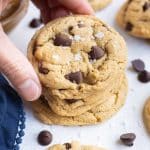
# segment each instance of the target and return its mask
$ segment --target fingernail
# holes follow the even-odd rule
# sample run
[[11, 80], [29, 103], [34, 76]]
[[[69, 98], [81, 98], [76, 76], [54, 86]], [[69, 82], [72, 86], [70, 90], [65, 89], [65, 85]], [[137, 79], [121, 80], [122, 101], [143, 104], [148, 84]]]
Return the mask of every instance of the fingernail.
[[27, 79], [29, 80], [25, 80], [18, 88], [18, 91], [19, 93], [22, 97], [23, 98], [26, 100], [31, 101], [35, 100], [39, 97], [41, 93], [41, 89], [39, 85], [34, 81], [31, 79]]

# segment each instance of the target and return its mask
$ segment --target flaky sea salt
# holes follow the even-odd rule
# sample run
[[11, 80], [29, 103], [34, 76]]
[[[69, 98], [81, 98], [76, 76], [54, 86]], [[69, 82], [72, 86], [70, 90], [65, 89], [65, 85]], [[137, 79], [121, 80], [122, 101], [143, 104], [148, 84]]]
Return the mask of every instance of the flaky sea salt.
[[94, 35], [95, 37], [100, 39], [104, 37], [104, 33], [103, 32], [99, 32]]
[[92, 64], [96, 62], [96, 59], [92, 60], [90, 60], [91, 65]]
[[52, 58], [55, 60], [59, 60], [59, 56], [55, 54], [56, 55], [52, 55]]
[[74, 59], [75, 61], [79, 61], [82, 60], [82, 57], [80, 53], [78, 53], [74, 55]]
[[80, 35], [74, 35], [74, 38], [72, 38], [76, 41], [80, 41], [81, 39]]

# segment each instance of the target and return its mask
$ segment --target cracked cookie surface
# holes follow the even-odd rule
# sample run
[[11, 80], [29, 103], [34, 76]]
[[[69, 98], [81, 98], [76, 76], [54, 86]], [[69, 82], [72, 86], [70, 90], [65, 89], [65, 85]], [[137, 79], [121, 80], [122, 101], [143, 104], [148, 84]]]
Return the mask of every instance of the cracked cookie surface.
[[55, 124], [71, 126], [72, 125], [85, 125], [96, 124], [103, 121], [108, 119], [118, 112], [119, 110], [124, 104], [126, 98], [128, 86], [127, 84], [127, 80], [128, 79], [124, 78], [120, 87], [117, 91], [112, 92], [112, 93], [105, 102], [94, 107], [88, 111], [78, 116], [72, 117], [67, 117], [58, 115], [52, 111], [44, 97], [40, 97], [42, 98], [34, 102], [32, 102], [32, 106], [35, 116], [44, 123], [47, 124]]
[[113, 1], [111, 0], [88, 0], [88, 1], [91, 5], [95, 11], [97, 11], [105, 7], [111, 3]]
[[124, 71], [126, 67], [127, 53], [125, 42], [119, 34], [111, 28], [102, 22], [98, 19], [92, 16], [76, 15], [78, 16], [71, 16], [54, 20], [38, 31], [32, 39], [28, 49], [28, 57], [35, 69], [38, 75], [43, 86], [55, 97], [68, 100], [73, 99], [84, 99], [89, 96], [93, 93], [106, 91], [105, 89], [111, 90], [111, 84], [113, 85], [117, 81], [113, 80], [120, 71]]
[[148, 39], [150, 38], [150, 0], [128, 0], [122, 7], [118, 13], [117, 17], [117, 21], [119, 25], [123, 28], [130, 34], [137, 37]]

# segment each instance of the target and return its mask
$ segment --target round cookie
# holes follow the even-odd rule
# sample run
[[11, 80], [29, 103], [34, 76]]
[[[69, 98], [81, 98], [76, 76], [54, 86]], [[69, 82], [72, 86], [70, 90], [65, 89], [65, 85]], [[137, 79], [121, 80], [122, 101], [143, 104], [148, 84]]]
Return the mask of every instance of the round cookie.
[[70, 99], [70, 100], [54, 98], [53, 96], [49, 94], [49, 92], [43, 90], [43, 94], [46, 98], [50, 107], [51, 107], [52, 111], [61, 116], [76, 116], [80, 115], [94, 107], [95, 107], [100, 104], [106, 101], [112, 96], [112, 92], [118, 91], [118, 89], [122, 83], [123, 79], [124, 81], [125, 76], [124, 72], [118, 72], [118, 77], [117, 75], [115, 80], [118, 82], [113, 83], [115, 84], [110, 86], [113, 87], [113, 90], [109, 91], [108, 89], [104, 92], [100, 92], [94, 93], [90, 96], [84, 99]]
[[118, 13], [117, 18], [117, 23], [123, 28], [130, 34], [136, 37], [148, 39], [150, 38], [150, 0], [128, 0], [122, 7]]
[[0, 15], [0, 20], [1, 20], [8, 17], [13, 13], [15, 12], [18, 7], [20, 3], [20, 0], [10, 0], [10, 1], [7, 6], [2, 12]]
[[70, 143], [58, 144], [54, 145], [47, 149], [50, 150], [66, 150], [70, 149], [75, 150], [82, 150], [80, 149], [85, 150], [106, 150], [106, 149], [95, 146], [89, 145], [82, 145], [77, 141], [73, 141]]
[[53, 112], [49, 106], [47, 102], [44, 98], [42, 98], [34, 102], [32, 102], [32, 106], [35, 116], [40, 119], [43, 123], [48, 124], [54, 124], [70, 126], [77, 125], [85, 125], [96, 124], [110, 118], [111, 117], [119, 111], [119, 110], [124, 104], [126, 98], [128, 86], [127, 83], [127, 79], [125, 78], [121, 85], [121, 86], [117, 92], [112, 93], [111, 97], [105, 102], [101, 104], [82, 114], [78, 116], [72, 117], [66, 117], [60, 116]]
[[146, 127], [149, 133], [150, 133], [150, 99], [148, 99], [144, 107], [143, 115], [143, 119]]
[[62, 18], [59, 18], [49, 23], [35, 34], [30, 43], [28, 49], [28, 57], [35, 69], [38, 75], [43, 86], [52, 93], [53, 96], [56, 96], [61, 99], [81, 99], [90, 96], [92, 93], [104, 91], [113, 87], [109, 86], [115, 82], [114, 78], [119, 70], [125, 70], [127, 57], [127, 52], [125, 43], [122, 37], [118, 33], [95, 17], [93, 16], [78, 15], [76, 16], [70, 16]]
[[91, 5], [95, 11], [97, 11], [105, 7], [111, 3], [113, 1], [111, 0], [88, 0], [88, 1]]

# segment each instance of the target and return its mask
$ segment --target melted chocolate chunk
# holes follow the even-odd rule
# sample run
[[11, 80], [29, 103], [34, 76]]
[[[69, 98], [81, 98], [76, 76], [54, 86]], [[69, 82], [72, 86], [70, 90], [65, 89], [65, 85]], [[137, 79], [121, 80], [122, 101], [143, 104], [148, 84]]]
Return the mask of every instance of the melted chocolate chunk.
[[72, 104], [78, 101], [77, 99], [67, 99], [65, 100], [68, 104]]
[[78, 26], [80, 28], [85, 27], [85, 24], [81, 23], [79, 23]]
[[83, 80], [83, 76], [81, 72], [79, 71], [80, 72], [70, 73], [66, 75], [65, 76], [66, 79], [72, 81], [70, 82], [74, 82], [78, 84], [82, 82]]
[[120, 136], [120, 139], [124, 145], [129, 146], [133, 146], [133, 143], [136, 137], [137, 136], [133, 133], [126, 133], [128, 134], [124, 134]]
[[133, 27], [133, 26], [129, 21], [126, 25], [125, 30], [128, 31], [132, 31]]
[[88, 54], [90, 59], [95, 60], [97, 60], [104, 56], [105, 53], [103, 49], [97, 46], [93, 46], [91, 49], [91, 50]]
[[71, 144], [70, 143], [66, 143], [64, 144], [66, 149], [67, 150], [68, 150], [72, 148]]
[[39, 72], [43, 74], [48, 74], [49, 72], [49, 70], [48, 69], [43, 67], [42, 62], [39, 62], [39, 66], [38, 69], [39, 67]]
[[56, 35], [54, 41], [54, 45], [59, 46], [71, 46], [72, 42], [72, 41], [67, 35], [60, 33]]
[[143, 6], [143, 11], [145, 11], [149, 9], [150, 7], [150, 3], [149, 2], [145, 2], [145, 4]]

